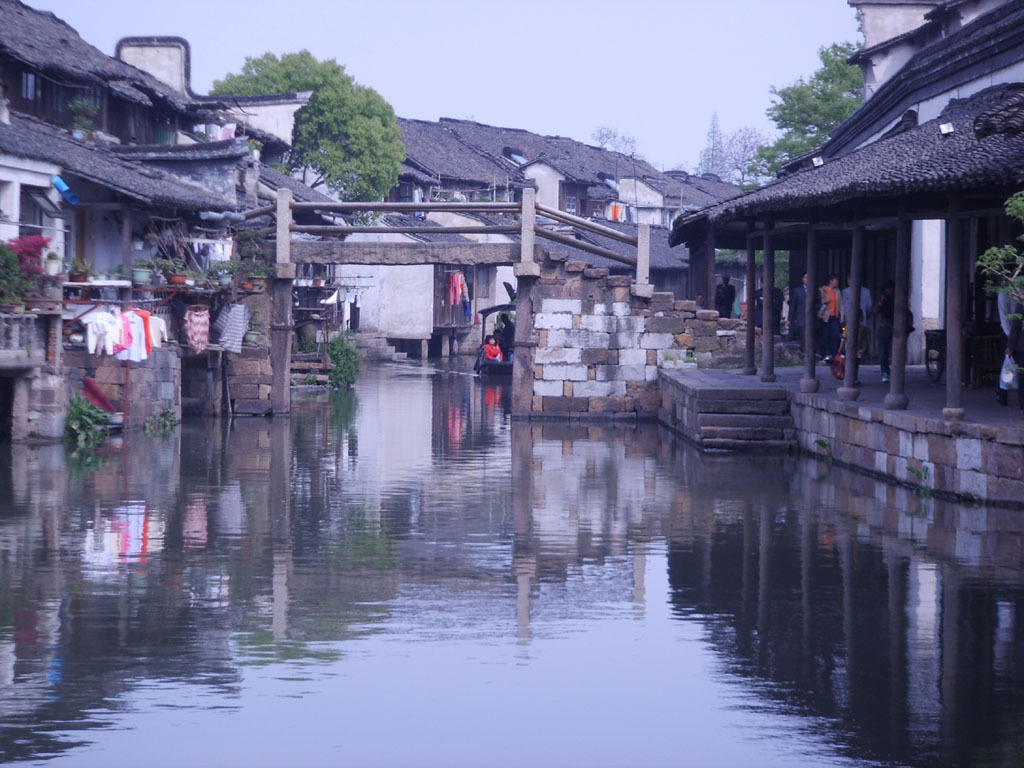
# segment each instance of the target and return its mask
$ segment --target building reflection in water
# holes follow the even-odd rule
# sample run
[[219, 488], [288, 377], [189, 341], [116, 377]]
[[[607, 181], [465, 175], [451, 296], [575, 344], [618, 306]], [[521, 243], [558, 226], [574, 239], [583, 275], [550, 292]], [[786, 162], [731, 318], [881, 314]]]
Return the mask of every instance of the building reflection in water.
[[[1019, 620], [1024, 524], [1017, 513], [944, 503], [803, 458], [701, 455], [654, 428], [512, 424], [506, 388], [454, 375], [443, 381], [414, 370], [369, 377], [356, 391], [298, 397], [292, 417], [190, 425], [169, 439], [131, 435], [93, 455], [70, 455], [61, 446], [2, 446], [0, 476], [10, 490], [0, 508], [0, 759], [38, 758], [72, 746], [56, 732], [104, 726], [104, 711], [121, 693], [147, 681], [168, 680], [214, 687], [229, 701], [240, 692], [241, 666], [300, 658], [325, 663], [344, 658], [346, 643], [386, 625], [423, 622], [434, 616], [516, 639], [520, 663], [528, 663], [538, 622], [564, 621], [624, 605], [626, 620], [645, 621], [653, 604], [669, 604], [673, 620], [700, 626], [724, 673], [743, 681], [769, 706], [801, 716], [809, 728], [828, 729], [841, 752], [854, 759], [913, 764], [1020, 764], [1024, 759], [1016, 727], [1024, 713], [1024, 638]], [[645, 576], [664, 562], [669, 594], [648, 586]]]

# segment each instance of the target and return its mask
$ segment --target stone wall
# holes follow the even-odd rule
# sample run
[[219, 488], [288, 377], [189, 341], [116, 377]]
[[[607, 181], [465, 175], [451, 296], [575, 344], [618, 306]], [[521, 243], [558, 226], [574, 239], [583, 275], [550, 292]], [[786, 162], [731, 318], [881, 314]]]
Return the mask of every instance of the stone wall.
[[[538, 277], [520, 276], [517, 323], [517, 354], [515, 413], [534, 418], [629, 418], [656, 419], [661, 402], [657, 381], [659, 368], [673, 368], [688, 360], [702, 367], [735, 367], [743, 364], [745, 322], [738, 319], [720, 319], [716, 311], [699, 309], [694, 301], [677, 301], [672, 293], [637, 290], [628, 276], [610, 276], [607, 269], [589, 268], [585, 262], [568, 261], [565, 253], [545, 253]], [[788, 359], [784, 345], [778, 345], [777, 360]]]
[[93, 378], [118, 411], [125, 412], [125, 428], [141, 427], [147, 419], [159, 416], [164, 409], [170, 409], [176, 418], [181, 418], [181, 366], [178, 347], [166, 346], [153, 350], [146, 361], [129, 363], [110, 356], [90, 354], [81, 348], [66, 350], [64, 356], [68, 400], [75, 394], [81, 394], [84, 378], [88, 376]]
[[270, 346], [271, 298], [269, 293], [246, 296], [241, 302], [248, 307], [254, 318], [249, 326], [260, 333], [256, 344], [244, 344], [240, 355], [228, 354], [226, 363], [227, 393], [231, 413], [239, 414], [260, 415], [272, 413], [273, 367]]
[[929, 492], [1024, 507], [1024, 428], [1014, 425], [993, 426], [918, 416], [907, 412], [864, 407], [811, 394], [790, 393], [792, 414], [796, 425], [796, 437], [801, 447], [810, 453], [829, 456], [838, 463], [858, 468], [876, 476], [913, 486]]

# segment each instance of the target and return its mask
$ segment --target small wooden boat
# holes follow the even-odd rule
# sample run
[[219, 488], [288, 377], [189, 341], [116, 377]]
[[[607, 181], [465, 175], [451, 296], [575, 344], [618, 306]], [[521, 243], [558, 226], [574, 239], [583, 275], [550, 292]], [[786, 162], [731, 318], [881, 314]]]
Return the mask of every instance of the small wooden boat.
[[511, 377], [513, 372], [513, 361], [488, 361], [480, 360], [477, 370], [481, 376], [498, 377]]

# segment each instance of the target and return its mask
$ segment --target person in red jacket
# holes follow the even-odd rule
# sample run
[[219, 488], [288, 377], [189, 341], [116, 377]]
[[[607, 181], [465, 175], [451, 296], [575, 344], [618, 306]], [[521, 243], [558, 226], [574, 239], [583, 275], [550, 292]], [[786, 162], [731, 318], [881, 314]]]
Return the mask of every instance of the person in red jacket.
[[486, 344], [484, 348], [484, 360], [490, 362], [502, 362], [503, 358], [501, 350], [496, 341], [494, 336], [488, 336], [486, 340]]

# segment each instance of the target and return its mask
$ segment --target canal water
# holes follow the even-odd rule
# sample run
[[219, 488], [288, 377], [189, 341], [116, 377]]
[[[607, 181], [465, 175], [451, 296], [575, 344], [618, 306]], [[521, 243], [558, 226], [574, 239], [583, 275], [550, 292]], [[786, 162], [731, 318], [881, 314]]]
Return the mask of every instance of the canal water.
[[950, 504], [804, 458], [702, 455], [653, 426], [589, 427], [512, 423], [507, 389], [461, 374], [414, 366], [383, 365], [367, 370], [352, 393], [297, 392], [291, 418], [187, 423], [167, 436], [131, 434], [91, 454], [67, 453], [62, 446], [0, 446], [0, 762], [63, 766], [1006, 766], [1024, 765], [1024, 629], [1022, 579], [1024, 527], [1019, 513]]

